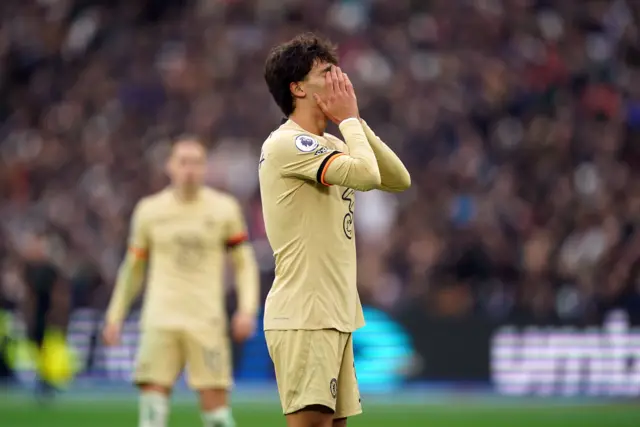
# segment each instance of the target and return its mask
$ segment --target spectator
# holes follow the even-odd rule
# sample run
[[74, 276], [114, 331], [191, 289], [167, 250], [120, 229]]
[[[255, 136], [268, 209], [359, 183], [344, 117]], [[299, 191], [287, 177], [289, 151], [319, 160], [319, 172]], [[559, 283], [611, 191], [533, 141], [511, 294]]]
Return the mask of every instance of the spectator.
[[[363, 299], [392, 311], [412, 304], [456, 316], [477, 310], [499, 317], [517, 313], [540, 318], [595, 316], [598, 308], [638, 304], [640, 189], [639, 109], [640, 91], [639, 3], [627, 0], [563, 2], [507, 0], [469, 1], [338, 0], [236, 1], [66, 1], [4, 0], [0, 6], [0, 216], [11, 250], [36, 223], [47, 223], [59, 231], [58, 254], [68, 275], [88, 257], [107, 287], [112, 283], [123, 249], [130, 210], [137, 199], [166, 185], [161, 169], [169, 138], [186, 131], [199, 135], [212, 146], [210, 183], [230, 190], [243, 199], [265, 275], [269, 275], [271, 255], [265, 243], [255, 177], [261, 141], [279, 124], [279, 115], [268, 94], [260, 72], [268, 48], [302, 30], [317, 29], [339, 42], [342, 64], [356, 85], [361, 113], [410, 166], [414, 182], [413, 191], [397, 200], [371, 194], [359, 199], [358, 224], [359, 230]], [[16, 267], [12, 261], [3, 263], [3, 277]]]

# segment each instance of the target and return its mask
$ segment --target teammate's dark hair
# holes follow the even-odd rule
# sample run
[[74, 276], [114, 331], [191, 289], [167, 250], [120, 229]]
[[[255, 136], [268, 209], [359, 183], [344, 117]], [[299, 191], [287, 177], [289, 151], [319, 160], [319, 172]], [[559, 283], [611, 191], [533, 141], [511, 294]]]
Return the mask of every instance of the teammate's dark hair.
[[287, 117], [292, 114], [295, 108], [295, 101], [290, 89], [290, 83], [304, 80], [317, 61], [333, 64], [337, 64], [336, 47], [325, 39], [312, 33], [303, 33], [291, 40], [272, 49], [267, 58], [264, 71], [264, 76], [270, 92], [278, 106]]

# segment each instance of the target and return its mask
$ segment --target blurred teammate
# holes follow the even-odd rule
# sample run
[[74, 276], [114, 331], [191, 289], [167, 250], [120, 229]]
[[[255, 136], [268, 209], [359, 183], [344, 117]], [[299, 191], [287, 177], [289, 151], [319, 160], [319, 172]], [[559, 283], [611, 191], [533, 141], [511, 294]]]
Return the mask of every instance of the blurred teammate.
[[[325, 427], [346, 425], [346, 418], [361, 413], [361, 408], [354, 363], [352, 332], [365, 324], [356, 284], [356, 258], [354, 216], [355, 190], [364, 191], [373, 190], [402, 191], [410, 187], [410, 176], [401, 161], [373, 132], [360, 117], [352, 83], [338, 66], [333, 46], [312, 34], [304, 34], [272, 50], [266, 62], [265, 78], [272, 96], [288, 119], [264, 142], [260, 162], [260, 184], [267, 235], [274, 252], [276, 266], [274, 282], [267, 299], [264, 320], [267, 343], [275, 368], [281, 402], [289, 427]], [[345, 141], [324, 132], [329, 119], [338, 125]]]
[[57, 267], [50, 259], [48, 251], [48, 242], [46, 234], [34, 233], [27, 238], [24, 254], [24, 269], [23, 274], [26, 287], [24, 313], [27, 325], [29, 338], [35, 345], [38, 350], [38, 379], [36, 391], [41, 398], [51, 397], [55, 387], [51, 380], [46, 377], [43, 356], [45, 352], [44, 345], [48, 334], [55, 332], [63, 337], [68, 321], [71, 295], [68, 281], [63, 278], [61, 273]]
[[239, 304], [232, 320], [232, 336], [240, 342], [253, 334], [258, 303], [259, 283], [257, 267], [252, 248], [247, 242], [247, 234], [240, 206], [233, 197], [203, 186], [206, 157], [205, 147], [197, 140], [185, 138], [175, 142], [168, 164], [171, 186], [163, 191], [143, 199], [138, 203], [133, 214], [128, 253], [120, 268], [114, 292], [108, 309], [104, 337], [107, 344], [113, 345], [118, 342], [123, 319], [140, 290], [147, 259], [148, 263], [147, 288], [142, 310], [141, 337], [135, 371], [135, 381], [141, 390], [139, 427], [166, 427], [169, 396], [176, 380], [186, 364], [189, 385], [199, 392], [204, 427], [233, 427], [234, 423], [228, 404], [228, 391], [232, 383], [231, 355], [226, 328], [223, 279], [225, 251], [230, 251], [234, 264]]

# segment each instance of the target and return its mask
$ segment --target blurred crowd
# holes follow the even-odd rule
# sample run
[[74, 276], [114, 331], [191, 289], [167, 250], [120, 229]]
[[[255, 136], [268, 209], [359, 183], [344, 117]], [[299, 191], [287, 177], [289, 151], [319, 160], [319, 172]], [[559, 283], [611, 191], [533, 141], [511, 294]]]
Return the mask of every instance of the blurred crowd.
[[264, 234], [257, 181], [257, 165], [261, 143], [282, 117], [269, 95], [261, 73], [268, 48], [306, 30], [320, 31], [338, 43], [341, 64], [355, 83], [361, 114], [404, 161], [412, 173], [413, 188], [399, 197], [371, 191], [357, 196], [359, 279], [363, 301], [393, 312], [418, 308], [434, 314], [454, 316], [480, 312], [498, 318], [522, 316], [540, 319], [590, 319], [614, 305], [640, 311], [640, 3], [632, 0], [139, 0], [3, 0], [0, 4], [0, 285], [5, 303], [20, 303], [20, 252], [28, 233], [37, 230], [47, 232], [52, 256], [73, 282], [77, 304], [105, 306], [125, 246], [129, 215], [136, 200], [167, 185], [162, 170], [170, 139], [185, 132], [200, 135], [210, 147], [209, 184], [232, 192], [242, 201], [264, 275], [263, 288], [268, 290], [273, 260]]

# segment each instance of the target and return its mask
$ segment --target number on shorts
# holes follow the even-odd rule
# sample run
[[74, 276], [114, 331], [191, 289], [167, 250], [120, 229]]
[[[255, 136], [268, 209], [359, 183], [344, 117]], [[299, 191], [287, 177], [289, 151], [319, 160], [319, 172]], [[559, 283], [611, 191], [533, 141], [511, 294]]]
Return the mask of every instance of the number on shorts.
[[206, 365], [211, 371], [215, 371], [218, 369], [219, 365], [219, 354], [216, 350], [206, 349], [204, 351], [204, 360]]

